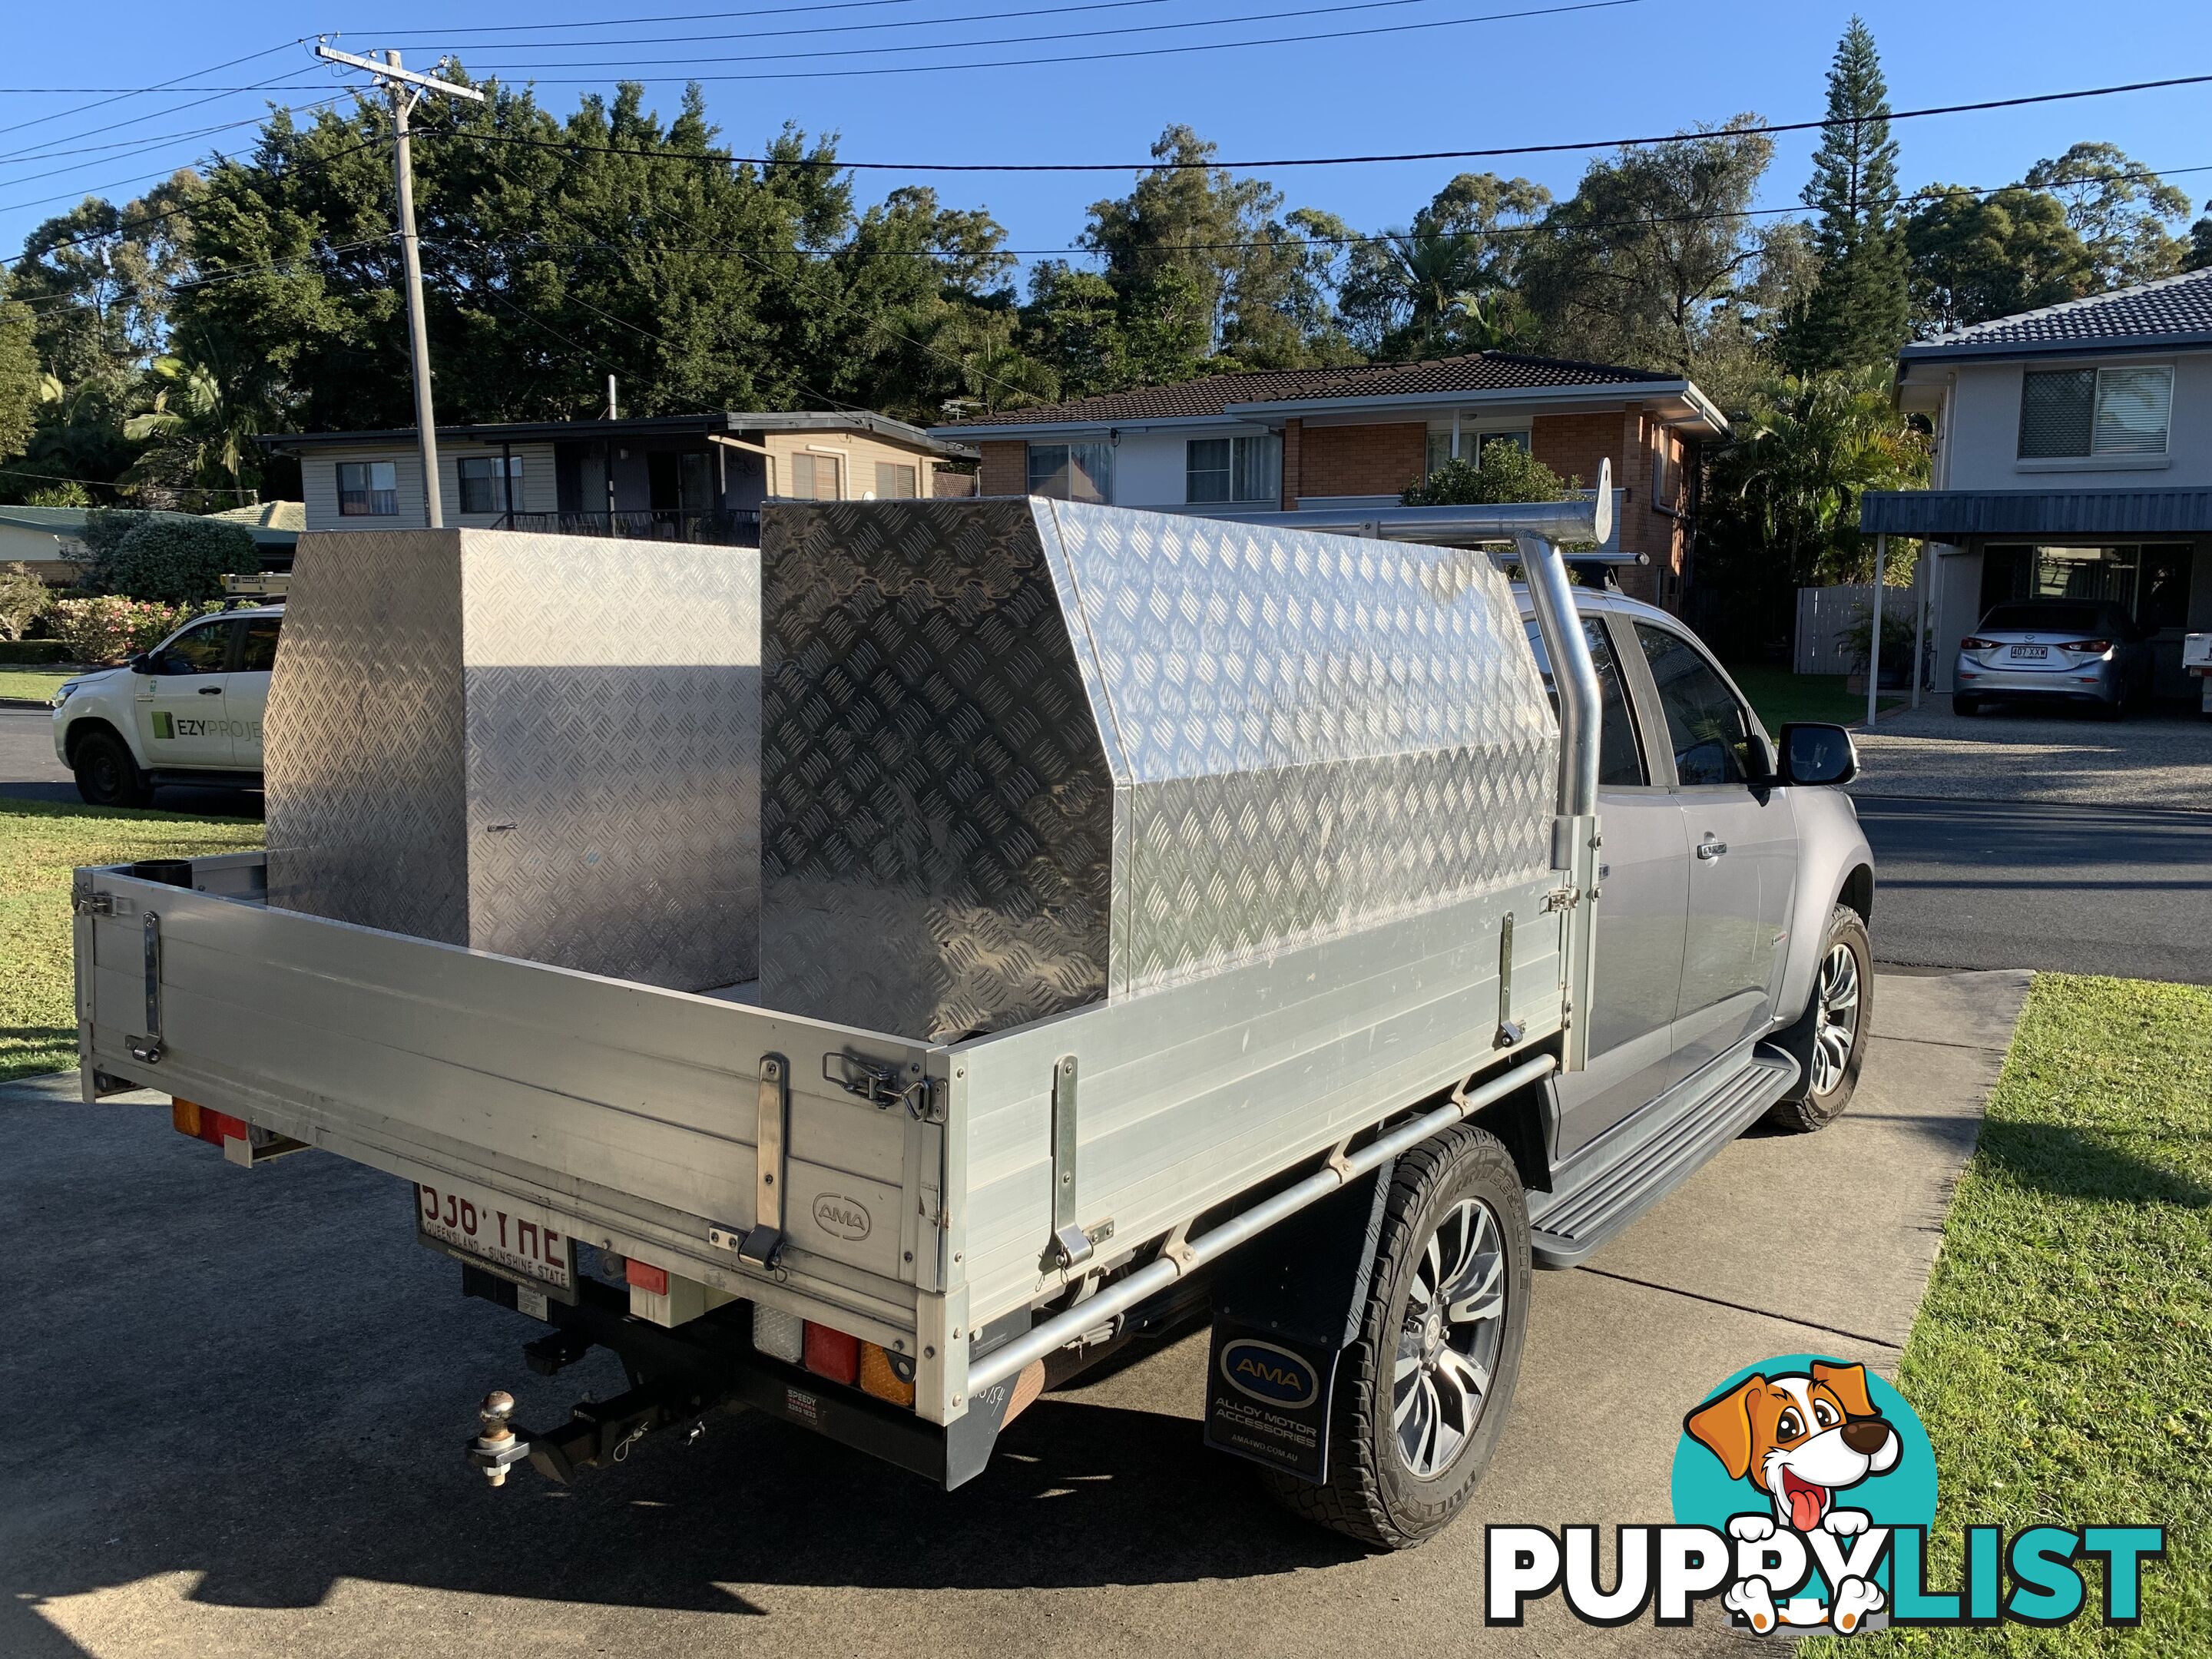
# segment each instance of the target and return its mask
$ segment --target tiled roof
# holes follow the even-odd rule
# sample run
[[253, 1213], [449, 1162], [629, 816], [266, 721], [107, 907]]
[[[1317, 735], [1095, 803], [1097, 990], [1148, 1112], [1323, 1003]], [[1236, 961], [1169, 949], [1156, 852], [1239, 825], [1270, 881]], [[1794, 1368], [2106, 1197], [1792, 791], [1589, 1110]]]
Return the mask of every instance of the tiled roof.
[[2193, 337], [2212, 347], [2212, 268], [1975, 325], [1905, 347], [1902, 355], [1908, 359], [1959, 355], [1986, 355], [2016, 351], [2079, 350], [2138, 342], [2185, 343]]
[[957, 431], [984, 427], [1170, 419], [1219, 416], [1231, 405], [1334, 398], [1346, 398], [1663, 382], [1680, 385], [1680, 376], [1625, 368], [1488, 351], [1419, 362], [1214, 375], [1173, 385], [1130, 390], [1051, 405], [999, 411], [950, 422], [939, 430]]

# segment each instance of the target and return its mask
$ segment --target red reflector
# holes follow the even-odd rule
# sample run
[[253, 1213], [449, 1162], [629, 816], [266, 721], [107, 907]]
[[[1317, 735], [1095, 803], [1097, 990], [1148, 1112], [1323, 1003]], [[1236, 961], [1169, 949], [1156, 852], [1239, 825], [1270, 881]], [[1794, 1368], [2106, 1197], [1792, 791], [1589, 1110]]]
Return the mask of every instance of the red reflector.
[[667, 1295], [669, 1287], [669, 1274], [667, 1269], [647, 1264], [632, 1256], [626, 1261], [624, 1272], [628, 1284], [656, 1295]]
[[246, 1122], [230, 1115], [203, 1108], [201, 1113], [201, 1138], [218, 1146], [228, 1139], [249, 1139], [249, 1127]]
[[807, 1322], [805, 1326], [803, 1364], [807, 1370], [831, 1381], [848, 1385], [855, 1384], [859, 1372], [859, 1341], [854, 1337]]

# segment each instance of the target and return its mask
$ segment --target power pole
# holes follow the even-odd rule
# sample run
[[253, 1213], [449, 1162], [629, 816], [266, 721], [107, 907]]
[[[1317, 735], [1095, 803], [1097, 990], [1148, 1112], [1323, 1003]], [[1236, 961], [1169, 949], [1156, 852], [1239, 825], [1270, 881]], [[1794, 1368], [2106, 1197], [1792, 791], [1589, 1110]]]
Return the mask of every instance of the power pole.
[[366, 70], [388, 89], [392, 101], [395, 137], [395, 180], [407, 299], [414, 399], [428, 527], [444, 527], [419, 251], [413, 200], [410, 117], [414, 106], [428, 90], [481, 103], [485, 95], [477, 89], [404, 70], [398, 51], [387, 51], [382, 62], [337, 51], [319, 40], [314, 51], [319, 58]]

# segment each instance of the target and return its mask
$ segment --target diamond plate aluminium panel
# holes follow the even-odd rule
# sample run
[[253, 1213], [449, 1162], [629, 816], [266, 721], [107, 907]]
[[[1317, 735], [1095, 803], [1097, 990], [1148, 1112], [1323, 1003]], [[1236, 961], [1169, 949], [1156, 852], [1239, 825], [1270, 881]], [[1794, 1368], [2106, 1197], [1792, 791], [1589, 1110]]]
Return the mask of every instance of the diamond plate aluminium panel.
[[1085, 682], [1102, 720], [1127, 830], [1115, 872], [1112, 993], [1131, 994], [1540, 877], [1547, 867], [1558, 729], [1505, 579], [1486, 554], [1064, 503], [1042, 503], [1054, 568], [1080, 620]]
[[764, 523], [763, 1000], [768, 1006], [933, 1039], [1002, 1029], [1103, 998], [1135, 994], [1545, 875], [1557, 729], [1504, 580], [1485, 555], [1031, 500], [775, 507]]
[[905, 513], [865, 502], [777, 504], [764, 516], [763, 540], [762, 1005], [884, 1031], [934, 1038], [1003, 1027], [1098, 1000], [1105, 991], [1114, 793], [1053, 580], [1030, 511], [1021, 502], [969, 500]]
[[268, 715], [271, 903], [674, 989], [698, 990], [752, 978], [757, 970], [758, 563], [753, 550], [465, 531], [331, 534], [303, 539]]

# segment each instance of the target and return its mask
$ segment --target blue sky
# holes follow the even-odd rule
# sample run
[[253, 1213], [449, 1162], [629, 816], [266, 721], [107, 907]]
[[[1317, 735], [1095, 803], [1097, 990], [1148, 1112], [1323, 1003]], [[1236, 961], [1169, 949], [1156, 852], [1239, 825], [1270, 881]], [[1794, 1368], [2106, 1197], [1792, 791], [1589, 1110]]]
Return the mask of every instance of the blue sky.
[[[454, 49], [475, 71], [559, 61], [538, 77], [541, 100], [564, 112], [585, 88], [635, 75], [662, 108], [673, 108], [685, 75], [1066, 55], [1414, 24], [1410, 30], [1222, 51], [922, 74], [709, 82], [708, 106], [734, 149], [748, 153], [785, 120], [838, 134], [848, 159], [1138, 161], [1166, 124], [1188, 120], [1229, 158], [1467, 148], [1660, 132], [1750, 110], [1778, 122], [1819, 115], [1827, 58], [1853, 7], [1806, 0], [1658, 0], [1456, 26], [1450, 21], [1547, 4], [1547, 0], [1407, 0], [1301, 18], [1279, 16], [1330, 0], [1132, 0], [1053, 15], [1018, 15], [1073, 0], [890, 0], [775, 10], [756, 0], [554, 0], [464, 8], [342, 0], [328, 11], [268, 0], [190, 6], [109, 0], [91, 14], [58, 4], [15, 9], [0, 82], [9, 87], [142, 87], [290, 40], [305, 27], [334, 27], [349, 51], [398, 44], [414, 65]], [[1875, 31], [1898, 108], [2212, 71], [2212, 8], [2197, 0], [2136, 0], [2115, 12], [2050, 0], [1951, 4], [1874, 0], [1857, 7]], [[314, 89], [260, 94], [163, 93], [64, 115], [102, 94], [0, 91], [0, 251], [12, 255], [32, 225], [92, 190], [125, 200], [146, 176], [251, 134], [163, 137], [252, 116], [270, 95], [301, 103], [328, 94]], [[2080, 138], [2109, 139], [2204, 201], [2212, 187], [2212, 85], [1901, 123], [1904, 181], [2002, 185]], [[950, 203], [987, 204], [1024, 250], [1062, 247], [1079, 233], [1089, 202], [1127, 189], [1130, 175], [954, 176], [864, 174], [866, 198], [906, 181], [933, 183]], [[1364, 230], [1399, 224], [1458, 167], [1449, 162], [1267, 171], [1293, 204], [1328, 208]], [[202, 79], [230, 86], [279, 76], [289, 86], [321, 89], [336, 78], [296, 47]], [[1765, 204], [1788, 205], [1803, 184], [1813, 135], [1782, 139]], [[1483, 164], [1571, 192], [1586, 156], [1558, 155]], [[754, 55], [952, 42], [955, 51], [765, 63]], [[582, 27], [627, 10], [643, 16], [752, 10], [754, 16]], [[1149, 29], [1025, 46], [969, 45], [982, 37]], [[164, 140], [149, 152], [21, 157], [20, 151]], [[531, 25], [532, 51], [457, 31]], [[599, 45], [624, 36], [732, 36], [656, 45]], [[1271, 20], [1199, 29], [1157, 26], [1257, 15]], [[930, 24], [928, 18], [1006, 13], [1002, 21]], [[600, 66], [624, 58], [678, 60], [629, 71]]]

